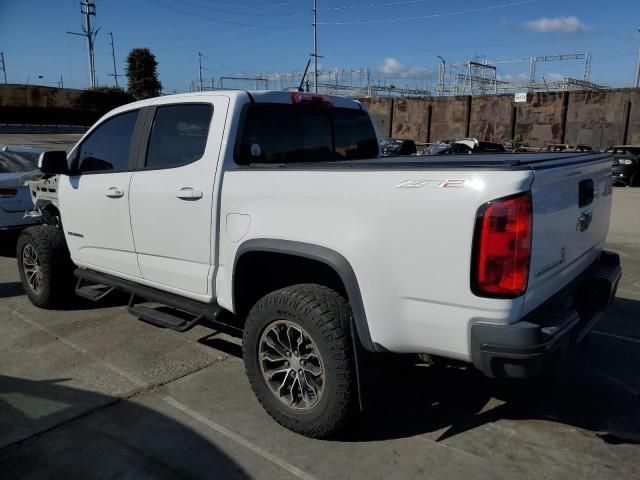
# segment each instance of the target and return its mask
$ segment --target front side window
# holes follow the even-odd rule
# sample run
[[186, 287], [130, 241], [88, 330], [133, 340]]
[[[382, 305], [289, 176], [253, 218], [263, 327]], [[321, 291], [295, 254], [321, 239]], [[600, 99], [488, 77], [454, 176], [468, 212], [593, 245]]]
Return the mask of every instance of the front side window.
[[77, 171], [82, 172], [111, 171], [123, 171], [128, 170], [129, 152], [132, 138], [139, 111], [135, 110], [110, 118], [96, 128], [83, 142], [80, 147], [77, 159]]
[[149, 140], [145, 164], [146, 168], [161, 168], [174, 167], [189, 164], [201, 158], [205, 150], [213, 109], [212, 104], [176, 104], [157, 107]]

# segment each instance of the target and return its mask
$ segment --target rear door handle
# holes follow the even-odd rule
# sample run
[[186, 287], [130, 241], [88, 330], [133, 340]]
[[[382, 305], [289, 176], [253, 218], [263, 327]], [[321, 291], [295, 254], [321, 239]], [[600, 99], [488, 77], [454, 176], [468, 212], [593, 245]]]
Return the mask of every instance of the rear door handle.
[[191, 187], [183, 187], [176, 192], [176, 197], [185, 200], [195, 200], [199, 199], [203, 197], [203, 192], [199, 190], [195, 189]]
[[119, 198], [124, 196], [124, 190], [119, 187], [113, 186], [108, 188], [107, 188], [105, 192], [105, 195], [110, 198]]

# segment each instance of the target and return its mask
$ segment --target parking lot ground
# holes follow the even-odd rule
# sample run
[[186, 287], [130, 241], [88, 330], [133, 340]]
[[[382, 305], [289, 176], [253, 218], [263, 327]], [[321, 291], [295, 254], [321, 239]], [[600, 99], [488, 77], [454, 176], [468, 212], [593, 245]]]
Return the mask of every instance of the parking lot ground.
[[640, 190], [615, 189], [609, 248], [621, 254], [624, 274], [617, 298], [584, 347], [552, 376], [529, 382], [500, 382], [487, 379], [470, 369], [416, 365], [384, 358], [370, 366], [365, 395], [365, 412], [349, 431], [332, 440], [312, 440], [292, 433], [273, 422], [256, 401], [244, 375], [238, 338], [202, 325], [182, 334], [144, 324], [129, 315], [122, 297], [95, 306], [79, 302], [72, 310], [46, 311], [32, 306], [21, 290], [10, 240], [6, 239], [0, 265], [0, 475], [3, 479], [170, 478], [351, 478], [417, 478], [440, 479], [559, 478], [563, 479], [640, 478], [640, 215]]
[[31, 147], [44, 150], [69, 150], [82, 135], [81, 133], [50, 133], [46, 134], [20, 133], [0, 133], [0, 146], [6, 145], [9, 146]]

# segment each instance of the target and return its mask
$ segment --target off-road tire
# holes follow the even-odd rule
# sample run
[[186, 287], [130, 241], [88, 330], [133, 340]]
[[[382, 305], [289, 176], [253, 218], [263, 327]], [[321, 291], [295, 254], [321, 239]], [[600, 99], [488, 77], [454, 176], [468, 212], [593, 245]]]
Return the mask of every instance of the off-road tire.
[[[73, 266], [62, 230], [56, 226], [42, 224], [25, 229], [19, 236], [16, 249], [19, 274], [24, 289], [31, 302], [35, 305], [42, 308], [54, 308], [63, 306], [71, 300], [74, 290]], [[36, 251], [41, 271], [42, 281], [42, 286], [39, 291], [35, 291], [28, 282], [25, 273], [23, 261], [24, 250], [28, 246], [33, 247]]]
[[[252, 388], [261, 405], [278, 423], [295, 432], [314, 438], [325, 438], [344, 428], [357, 412], [357, 388], [355, 362], [350, 331], [351, 308], [343, 297], [329, 288], [315, 284], [299, 284], [275, 291], [265, 296], [256, 303], [249, 313], [245, 325], [243, 343], [243, 353], [246, 372]], [[308, 333], [315, 344], [324, 364], [325, 380], [323, 393], [311, 410], [299, 411], [285, 405], [272, 392], [262, 374], [259, 362], [259, 345], [262, 334], [271, 325], [278, 320], [285, 320], [301, 327]]]

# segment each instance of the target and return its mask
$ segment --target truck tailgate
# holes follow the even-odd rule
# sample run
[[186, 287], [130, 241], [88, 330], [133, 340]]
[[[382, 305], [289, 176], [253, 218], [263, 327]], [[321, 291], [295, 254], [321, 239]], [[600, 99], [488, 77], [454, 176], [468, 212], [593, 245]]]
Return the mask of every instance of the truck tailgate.
[[611, 156], [596, 153], [567, 156], [566, 161], [559, 164], [542, 162], [532, 166], [535, 175], [532, 187], [533, 229], [530, 271], [522, 314], [527, 314], [559, 291], [597, 259], [607, 236], [612, 198]]

